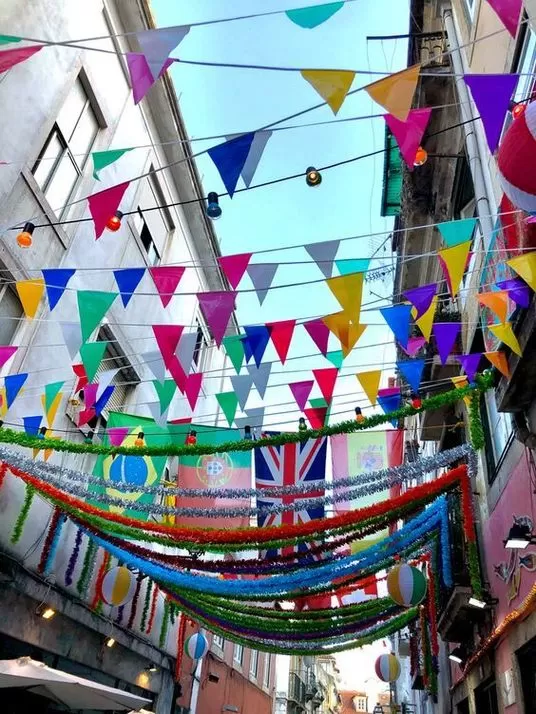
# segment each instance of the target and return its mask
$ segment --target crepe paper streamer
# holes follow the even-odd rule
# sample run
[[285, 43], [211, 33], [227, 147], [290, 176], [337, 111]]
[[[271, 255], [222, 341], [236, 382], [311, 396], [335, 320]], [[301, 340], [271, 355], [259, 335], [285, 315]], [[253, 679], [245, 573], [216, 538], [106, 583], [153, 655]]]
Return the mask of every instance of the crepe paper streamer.
[[163, 384], [154, 379], [153, 383], [160, 405], [160, 413], [163, 414], [167, 411], [176, 392], [176, 383], [172, 380], [166, 380]]
[[416, 153], [421, 144], [423, 136], [427, 128], [433, 108], [411, 109], [405, 121], [401, 120], [389, 114], [384, 115], [386, 123], [396, 140], [400, 152], [410, 171], [414, 171]]
[[75, 269], [43, 269], [42, 272], [45, 283], [50, 312], [52, 311], [63, 295], [69, 281], [76, 271]]
[[[377, 400], [378, 404], [385, 414], [388, 414], [392, 412], [396, 412], [401, 406], [402, 400], [401, 392], [399, 387], [389, 388], [378, 390]], [[390, 420], [394, 427], [396, 428], [398, 424], [398, 418], [394, 418]]]
[[335, 115], [341, 107], [354, 80], [356, 74], [354, 71], [344, 70], [304, 69], [299, 72], [302, 76], [317, 92], [320, 96], [330, 107]]
[[135, 34], [150, 72], [154, 80], [158, 79], [165, 67], [170, 54], [179, 45], [190, 30], [190, 25], [184, 25], [162, 28], [158, 28], [136, 32]]
[[121, 446], [124, 440], [129, 433], [130, 430], [129, 427], [112, 427], [107, 429], [107, 433], [111, 446]]
[[523, 8], [523, 4], [522, 0], [488, 0], [488, 2], [512, 37], [515, 38], [517, 33], [521, 12]]
[[234, 375], [230, 377], [231, 384], [241, 409], [244, 410], [253, 384], [253, 380], [250, 374], [245, 375]]
[[374, 370], [372, 371], [367, 371], [358, 373], [355, 375], [360, 385], [370, 402], [372, 406], [376, 406], [379, 388], [382, 372], [381, 370]]
[[227, 256], [220, 256], [218, 259], [219, 264], [233, 289], [237, 288], [249, 264], [251, 258], [253, 254], [251, 252]]
[[391, 306], [387, 308], [379, 308], [382, 316], [393, 333], [397, 341], [404, 347], [408, 345], [409, 336], [411, 313], [411, 306], [404, 304]]
[[422, 333], [422, 334], [427, 343], [430, 339], [433, 324], [437, 310], [438, 299], [437, 295], [432, 298], [430, 306], [427, 311], [418, 318], [415, 321]]
[[231, 199], [233, 197], [239, 178], [247, 159], [255, 136], [255, 132], [240, 135], [230, 140], [210, 148], [207, 152], [214, 163], [218, 171], [228, 193]]
[[270, 329], [265, 325], [256, 325], [254, 326], [244, 326], [246, 335], [242, 338], [246, 362], [253, 358], [258, 368], [261, 362], [270, 338]]
[[330, 332], [329, 328], [325, 324], [322, 318], [317, 318], [303, 323], [303, 326], [313, 341], [315, 345], [324, 356], [326, 355], [327, 351]]
[[510, 106], [510, 101], [519, 77], [517, 74], [465, 74], [464, 79], [471, 92], [474, 101], [479, 113], [483, 125], [489, 148], [492, 154], [497, 149], [502, 132], [505, 118]]
[[409, 360], [399, 361], [395, 364], [402, 375], [411, 388], [413, 392], [417, 393], [419, 390], [425, 363], [425, 359], [415, 359]]
[[[139, 53], [126, 53], [126, 59], [130, 77], [130, 83], [132, 87], [134, 103], [136, 106], [143, 99], [155, 82], [147, 61], [144, 55]], [[172, 59], [167, 59], [163, 67], [158, 76], [159, 79], [164, 73], [174, 62]]]
[[498, 340], [506, 345], [518, 356], [522, 356], [522, 350], [517, 338], [513, 330], [511, 322], [504, 322], [506, 323], [494, 325], [488, 325], [488, 328]]
[[5, 394], [7, 408], [9, 409], [15, 400], [22, 388], [28, 377], [28, 373], [23, 373], [21, 374], [9, 375], [4, 378]]
[[105, 352], [108, 346], [108, 341], [102, 341], [100, 342], [87, 343], [81, 346], [80, 353], [85, 372], [89, 381], [93, 380], [96, 374]]
[[437, 226], [447, 247], [453, 247], [461, 243], [465, 243], [472, 240], [477, 223], [477, 218], [466, 218], [468, 219], [455, 220], [441, 223]]
[[83, 364], [76, 364], [71, 366], [74, 373], [77, 378], [76, 384], [74, 389], [74, 393], [77, 393], [87, 385], [89, 381], [87, 377], [85, 369]]
[[99, 173], [101, 170], [115, 162], [119, 159], [126, 153], [133, 150], [133, 146], [129, 148], [107, 150], [105, 151], [92, 152], [91, 156], [93, 161], [94, 170], [93, 171], [93, 176], [96, 180], [100, 180]]
[[212, 292], [198, 293], [197, 297], [203, 314], [218, 347], [220, 346], [225, 335], [229, 321], [234, 310], [237, 293], [232, 291], [214, 291]]
[[369, 268], [370, 262], [370, 258], [364, 259], [340, 259], [334, 261], [336, 266], [339, 271], [340, 275], [346, 275], [354, 273], [366, 273]]
[[39, 278], [38, 278], [15, 282], [15, 286], [21, 303], [26, 317], [30, 319], [34, 318], [36, 314], [45, 289], [45, 281]]
[[297, 321], [293, 319], [274, 322], [266, 323], [266, 327], [270, 332], [272, 343], [282, 364], [285, 364]]
[[73, 360], [78, 352], [80, 347], [82, 344], [82, 340], [81, 327], [79, 322], [60, 322], [60, 326], [62, 331], [62, 335], [71, 360]]
[[339, 248], [340, 242], [339, 240], [334, 240], [330, 241], [327, 241], [305, 245], [304, 247], [309, 255], [317, 264], [325, 278], [330, 278], [333, 272], [333, 266], [335, 258]]
[[461, 326], [460, 322], [447, 322], [443, 323], [435, 323], [433, 326], [433, 331], [442, 365], [446, 364], [447, 360], [453, 349], [457, 339], [461, 331]]
[[126, 268], [113, 271], [114, 276], [124, 307], [128, 305], [130, 300], [141, 281], [145, 273], [145, 268]]
[[183, 275], [186, 269], [185, 267], [158, 266], [149, 268], [149, 272], [154, 282], [164, 308], [168, 306]]
[[390, 114], [401, 121], [406, 121], [409, 114], [420, 73], [420, 65], [416, 64], [400, 72], [392, 74], [382, 79], [368, 85], [364, 89], [375, 102], [379, 104]]
[[455, 298], [457, 294], [464, 275], [471, 246], [471, 240], [452, 247], [438, 251], [438, 257], [452, 298]]
[[409, 337], [407, 346], [402, 348], [407, 355], [411, 357], [415, 357], [419, 350], [423, 348], [426, 343], [426, 339], [421, 336], [419, 337]]
[[328, 407], [312, 407], [303, 409], [303, 411], [312, 429], [322, 429], [325, 425], [326, 419], [328, 411]]
[[222, 393], [216, 394], [217, 401], [224, 414], [229, 426], [232, 426], [236, 414], [238, 403], [238, 398], [234, 392], [226, 392]]
[[187, 378], [184, 390], [185, 395], [192, 411], [195, 409], [201, 390], [203, 378], [203, 373], [199, 372], [189, 375]]
[[342, 350], [336, 350], [338, 351], [327, 352], [326, 357], [337, 369], [341, 369], [345, 358]]
[[27, 416], [23, 417], [23, 421], [24, 429], [25, 433], [29, 435], [37, 436], [42, 422], [42, 415], [38, 415], [34, 416]]
[[523, 279], [532, 290], [536, 292], [536, 251], [523, 254], [509, 260], [505, 262], [519, 277]]
[[344, 311], [353, 322], [359, 323], [362, 299], [363, 286], [365, 277], [364, 273], [355, 273], [352, 274], [334, 277], [326, 280], [326, 283]]
[[18, 349], [18, 346], [0, 346], [0, 370], [15, 353]]
[[403, 296], [412, 303], [416, 311], [415, 315], [416, 319], [422, 316], [428, 311], [437, 292], [437, 283], [432, 283], [407, 290], [403, 292]]
[[90, 213], [94, 223], [96, 240], [100, 238], [105, 229], [109, 218], [115, 214], [129, 185], [129, 182], [125, 182], [93, 194], [87, 198]]
[[175, 353], [184, 330], [184, 326], [178, 325], [153, 325], [152, 329], [165, 366], [169, 369], [174, 360], [176, 360]]
[[313, 29], [328, 20], [344, 6], [344, 0], [337, 2], [333, 2], [314, 6], [288, 10], [285, 13], [290, 20], [297, 25], [305, 29]]
[[289, 387], [300, 411], [304, 411], [306, 405], [314, 384], [314, 380], [306, 380], [298, 382], [289, 383]]
[[264, 398], [266, 390], [272, 367], [272, 362], [265, 363], [267, 364], [262, 364], [258, 367], [248, 364], [247, 369], [261, 398]]
[[89, 339], [96, 328], [98, 327], [116, 298], [118, 294], [109, 292], [82, 290], [77, 292], [77, 298], [81, 329], [82, 341], [85, 342]]
[[237, 374], [239, 374], [244, 360], [244, 349], [242, 340], [240, 335], [229, 335], [223, 339], [223, 346], [227, 356], [230, 360]]
[[501, 290], [506, 290], [510, 298], [519, 306], [523, 308], [528, 308], [530, 304], [530, 289], [528, 285], [526, 285], [524, 281], [519, 278], [513, 278], [497, 282], [497, 287]]
[[0, 74], [7, 71], [16, 65], [27, 60], [42, 49], [43, 45], [32, 45], [21, 48], [16, 48], [0, 51]]
[[247, 268], [247, 272], [253, 284], [260, 305], [262, 305], [270, 289], [279, 265], [275, 262], [270, 264], [257, 264], [251, 265]]
[[507, 378], [511, 377], [507, 358], [504, 352], [500, 351], [496, 351], [494, 352], [483, 352], [484, 356], [496, 369]]
[[508, 291], [494, 291], [477, 294], [477, 298], [480, 304], [490, 309], [502, 324], [508, 320], [509, 300]]
[[330, 368], [316, 369], [312, 371], [317, 384], [324, 398], [328, 404], [331, 402], [336, 382], [339, 372], [336, 367]]

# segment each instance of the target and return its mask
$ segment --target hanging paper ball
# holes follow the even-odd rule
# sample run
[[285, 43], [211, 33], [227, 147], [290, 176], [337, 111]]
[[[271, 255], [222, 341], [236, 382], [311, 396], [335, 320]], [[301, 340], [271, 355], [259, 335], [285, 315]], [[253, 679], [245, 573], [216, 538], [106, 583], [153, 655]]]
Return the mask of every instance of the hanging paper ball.
[[201, 659], [206, 653], [208, 649], [208, 643], [206, 638], [200, 631], [187, 638], [184, 645], [184, 651], [191, 659], [196, 660]]
[[505, 134], [498, 151], [497, 157], [501, 187], [506, 195], [515, 206], [527, 212], [536, 212], [536, 173], [529, 168], [536, 165], [536, 101], [527, 105], [525, 110], [513, 121]]
[[427, 588], [427, 582], [423, 573], [415, 567], [403, 563], [392, 568], [387, 575], [387, 588], [389, 595], [398, 605], [406, 607], [414, 606], [420, 603], [425, 597]]
[[124, 605], [131, 601], [134, 596], [136, 588], [136, 577], [129, 569], [123, 566], [117, 566], [107, 572], [102, 582], [101, 591], [102, 599], [108, 604], [117, 607]]
[[397, 680], [400, 675], [400, 664], [396, 656], [392, 654], [382, 654], [377, 659], [375, 665], [375, 671], [378, 678], [384, 682], [392, 682]]

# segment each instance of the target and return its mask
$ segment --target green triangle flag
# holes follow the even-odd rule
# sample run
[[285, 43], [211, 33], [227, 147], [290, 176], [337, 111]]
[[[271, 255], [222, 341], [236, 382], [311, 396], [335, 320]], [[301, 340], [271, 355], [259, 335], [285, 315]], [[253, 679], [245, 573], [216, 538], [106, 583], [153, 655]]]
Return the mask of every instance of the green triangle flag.
[[119, 293], [114, 293], [98, 291], [78, 291], [77, 295], [82, 337], [84, 343], [87, 341], [95, 329], [100, 323], [116, 298]]
[[0, 45], [2, 45], [12, 43], [17, 43], [21, 41], [21, 38], [14, 36], [4, 35], [0, 35]]
[[99, 342], [87, 343], [81, 346], [80, 351], [80, 355], [89, 383], [93, 381], [100, 364], [103, 358], [106, 349], [108, 345], [108, 341], [103, 341]]
[[92, 154], [93, 163], [94, 167], [93, 176], [96, 180], [100, 180], [99, 171], [118, 160], [120, 158], [126, 153], [132, 150], [132, 148], [125, 148], [123, 149], [119, 149], [94, 152]]
[[223, 338], [223, 343], [226, 353], [233, 365], [237, 374], [239, 374], [244, 358], [244, 352], [243, 341], [239, 335], [231, 335]]
[[64, 381], [56, 382], [45, 385], [45, 413], [47, 413], [51, 407], [57, 395], [60, 391], [64, 385]]
[[311, 408], [318, 408], [327, 407], [325, 422], [327, 425], [331, 410], [331, 405], [325, 399], [321, 397], [321, 398], [310, 399], [309, 401]]
[[326, 357], [337, 369], [341, 368], [344, 360], [344, 356], [342, 350], [339, 350], [326, 353]]
[[233, 392], [222, 393], [216, 394], [217, 400], [228, 422], [229, 426], [232, 426], [235, 416], [237, 408], [238, 400], [237, 395]]
[[157, 379], [152, 381], [160, 403], [160, 414], [163, 415], [169, 407], [175, 393], [177, 386], [175, 380], [169, 379], [161, 383]]

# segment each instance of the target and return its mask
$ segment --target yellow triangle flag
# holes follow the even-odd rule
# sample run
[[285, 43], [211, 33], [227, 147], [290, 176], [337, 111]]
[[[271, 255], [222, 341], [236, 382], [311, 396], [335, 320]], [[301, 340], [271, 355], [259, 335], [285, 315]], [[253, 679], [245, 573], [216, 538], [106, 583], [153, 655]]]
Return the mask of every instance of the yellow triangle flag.
[[[468, 381], [465, 375], [461, 375], [463, 376], [451, 377], [452, 382], [457, 389], [462, 388], [468, 385]], [[464, 396], [464, 401], [467, 407], [470, 407], [471, 400], [469, 396]]]
[[16, 282], [16, 288], [23, 308], [26, 316], [31, 319], [35, 316], [45, 289], [45, 283], [44, 279], [40, 278], [38, 279], [33, 279]]
[[377, 402], [377, 397], [382, 371], [380, 370], [361, 372], [355, 375], [372, 406], [375, 406]]
[[536, 251], [524, 254], [511, 259], [506, 262], [530, 287], [533, 291], [536, 291]]
[[519, 356], [522, 356], [522, 351], [516, 336], [513, 331], [512, 326], [510, 322], [505, 322], [504, 324], [488, 325], [488, 329], [498, 338], [500, 342], [508, 346], [513, 352]]
[[367, 326], [359, 324], [354, 324], [348, 317], [344, 311], [325, 316], [322, 320], [328, 329], [340, 340], [343, 357], [347, 357], [365, 330]]
[[490, 363], [497, 368], [497, 370], [507, 378], [511, 377], [508, 362], [505, 353], [501, 351], [495, 351], [493, 352], [485, 352], [483, 353]]
[[353, 82], [355, 75], [355, 71], [343, 70], [331, 70], [305, 69], [300, 71], [302, 76], [310, 84], [327, 103], [336, 115], [342, 105]]
[[345, 342], [341, 342], [341, 348], [343, 353], [343, 357], [346, 358], [350, 353], [355, 346], [367, 327], [367, 325], [350, 323], [347, 338]]
[[46, 398], [45, 394], [41, 395], [41, 402], [43, 407], [43, 411], [46, 413], [46, 417], [48, 424], [49, 428], [52, 428], [58, 410], [62, 399], [63, 394], [60, 391], [55, 397], [49, 408], [46, 412]]
[[437, 294], [432, 300], [430, 306], [426, 312], [421, 315], [422, 316], [415, 321], [421, 331], [423, 336], [427, 342], [430, 340], [431, 332], [437, 308], [438, 300]]
[[458, 245], [444, 249], [438, 252], [438, 256], [447, 281], [450, 293], [453, 298], [456, 297], [461, 282], [464, 274], [468, 256], [471, 245], [471, 241], [467, 241]]
[[411, 107], [420, 72], [420, 65], [416, 64], [400, 72], [391, 75], [368, 85], [364, 88], [372, 99], [386, 109], [391, 115], [404, 122], [408, 117]]
[[352, 273], [327, 279], [326, 282], [331, 291], [340, 304], [347, 319], [357, 324], [359, 321], [362, 299], [363, 288], [365, 273]]
[[477, 296], [480, 303], [491, 310], [502, 323], [506, 322], [508, 317], [509, 298], [508, 291], [496, 291], [492, 292], [481, 293]]

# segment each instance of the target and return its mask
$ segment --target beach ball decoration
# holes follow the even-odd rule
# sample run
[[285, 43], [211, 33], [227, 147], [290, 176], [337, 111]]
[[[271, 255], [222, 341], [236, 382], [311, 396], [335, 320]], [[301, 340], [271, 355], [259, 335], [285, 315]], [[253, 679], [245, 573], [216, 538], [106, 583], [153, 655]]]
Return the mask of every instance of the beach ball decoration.
[[129, 569], [123, 566], [118, 566], [109, 570], [103, 578], [101, 589], [101, 595], [103, 600], [109, 605], [119, 607], [128, 603], [133, 599], [136, 588], [136, 577]]
[[392, 568], [387, 575], [387, 588], [390, 598], [397, 604], [404, 607], [409, 607], [417, 605], [424, 599], [427, 589], [427, 581], [422, 571], [415, 567], [402, 563]]
[[184, 647], [185, 654], [189, 656], [191, 659], [196, 660], [201, 659], [206, 653], [208, 649], [208, 642], [205, 636], [200, 631], [188, 637], [185, 642]]
[[375, 671], [378, 678], [384, 682], [392, 682], [397, 680], [400, 675], [400, 664], [396, 656], [392, 654], [382, 654], [377, 659], [375, 665]]
[[536, 101], [526, 105], [525, 111], [517, 114], [504, 136], [499, 148], [497, 157], [501, 187], [512, 203], [518, 208], [530, 213], [536, 212], [536, 172], [532, 169], [536, 164]]

